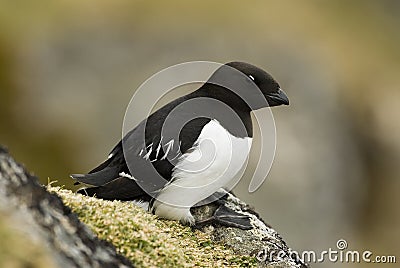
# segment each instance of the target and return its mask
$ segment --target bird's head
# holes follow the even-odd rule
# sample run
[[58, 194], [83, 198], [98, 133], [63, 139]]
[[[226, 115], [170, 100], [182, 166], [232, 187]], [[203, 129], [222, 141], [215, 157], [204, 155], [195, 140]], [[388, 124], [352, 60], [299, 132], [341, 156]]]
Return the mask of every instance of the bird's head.
[[[231, 98], [233, 97], [231, 93], [233, 92], [240, 96], [244, 101], [252, 103], [251, 110], [254, 110], [269, 106], [269, 107], [289, 104], [289, 100], [286, 94], [280, 87], [279, 83], [267, 72], [251, 64], [243, 62], [229, 62], [216, 70], [209, 80], [208, 83], [218, 84], [232, 91], [228, 93], [224, 92], [226, 98]], [[268, 103], [264, 102], [266, 98]], [[263, 95], [265, 99], [263, 101]]]
[[230, 62], [225, 65], [235, 68], [247, 76], [242, 78], [250, 80], [259, 88], [267, 100], [269, 105], [270, 106], [289, 105], [289, 100], [285, 92], [281, 89], [279, 84], [270, 74], [263, 70], [253, 65], [243, 62]]

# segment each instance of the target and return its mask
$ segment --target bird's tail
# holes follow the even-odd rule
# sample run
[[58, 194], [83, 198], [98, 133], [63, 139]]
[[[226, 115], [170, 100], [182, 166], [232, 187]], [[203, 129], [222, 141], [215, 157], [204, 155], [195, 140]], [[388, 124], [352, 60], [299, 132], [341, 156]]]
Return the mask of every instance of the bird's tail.
[[109, 158], [98, 166], [92, 170], [87, 174], [71, 174], [70, 177], [77, 181], [75, 184], [83, 183], [95, 186], [100, 186], [110, 182], [115, 179], [119, 177], [120, 169], [121, 171], [121, 166], [117, 165], [113, 162], [113, 158]]
[[119, 177], [119, 168], [115, 167], [107, 167], [97, 172], [86, 174], [71, 174], [70, 177], [74, 179], [78, 182], [87, 184], [95, 186], [101, 186], [106, 184]]
[[131, 200], [137, 200], [139, 199], [145, 201], [149, 201], [150, 196], [144, 192], [136, 182], [132, 179], [124, 177], [120, 177], [104, 185], [100, 186], [78, 189], [78, 193], [89, 196], [93, 196], [99, 198], [107, 200], [120, 200], [124, 201]]

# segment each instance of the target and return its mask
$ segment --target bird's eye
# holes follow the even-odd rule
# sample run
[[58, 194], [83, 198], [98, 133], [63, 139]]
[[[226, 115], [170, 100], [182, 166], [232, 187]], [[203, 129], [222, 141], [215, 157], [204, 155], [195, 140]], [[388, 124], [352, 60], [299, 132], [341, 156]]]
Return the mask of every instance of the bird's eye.
[[249, 75], [249, 78], [253, 81], [255, 81], [255, 78], [251, 75]]

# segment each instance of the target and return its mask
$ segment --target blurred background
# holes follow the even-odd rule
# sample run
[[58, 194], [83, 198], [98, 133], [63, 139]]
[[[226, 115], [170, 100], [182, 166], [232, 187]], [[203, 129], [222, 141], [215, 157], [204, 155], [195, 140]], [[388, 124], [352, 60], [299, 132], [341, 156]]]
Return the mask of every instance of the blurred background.
[[[196, 2], [116, 1], [81, 1], [73, 0], [6, 1], [0, 3], [0, 144], [6, 145], [14, 156], [45, 183], [50, 180], [74, 190], [69, 174], [86, 172], [102, 161], [121, 137], [123, 116], [133, 92], [151, 75], [174, 64], [197, 60], [224, 62], [235, 60], [250, 62], [272, 73], [292, 100], [290, 106], [273, 109], [277, 130], [277, 148], [275, 161], [268, 178], [257, 192], [250, 195], [247, 191], [249, 180], [243, 179], [235, 191], [238, 196], [254, 206], [261, 216], [279, 232], [294, 250], [321, 250], [336, 249], [337, 239], [345, 239], [350, 250], [370, 250], [376, 255], [395, 255], [400, 262], [400, 180], [399, 176], [400, 150], [400, 2], [396, 1], [200, 1]], [[313, 267], [363, 267], [364, 264], [335, 264], [326, 262]], [[381, 267], [396, 267], [383, 263]]]

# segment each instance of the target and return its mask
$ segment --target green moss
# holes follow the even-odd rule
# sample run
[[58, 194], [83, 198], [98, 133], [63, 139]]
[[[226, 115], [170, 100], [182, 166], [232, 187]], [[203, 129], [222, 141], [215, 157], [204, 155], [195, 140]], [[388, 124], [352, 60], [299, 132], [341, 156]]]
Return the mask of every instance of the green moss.
[[193, 266], [208, 267], [224, 266], [235, 267], [249, 267], [256, 266], [256, 260], [250, 257], [235, 255], [233, 251], [211, 241], [210, 237], [199, 231], [193, 231], [190, 227], [181, 225], [179, 222], [160, 219], [129, 202], [107, 201], [72, 193], [71, 191], [49, 186], [48, 190], [57, 194], [63, 199], [64, 203], [68, 206], [77, 214], [81, 221], [88, 225], [99, 237], [114, 244], [118, 252], [128, 257], [136, 267], [147, 267], [151, 266], [162, 267], [189, 267]]

